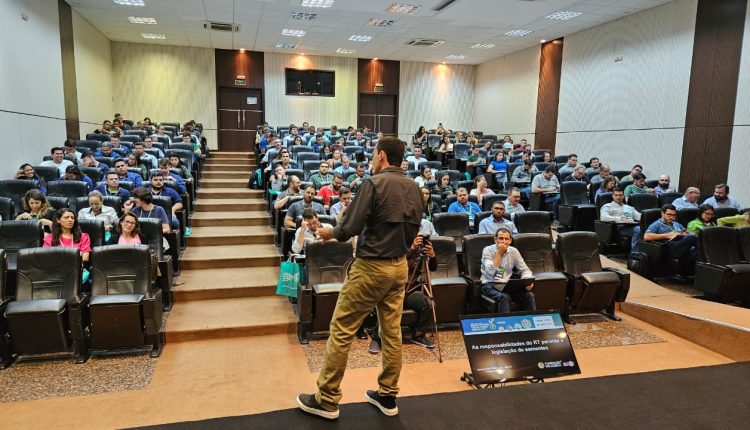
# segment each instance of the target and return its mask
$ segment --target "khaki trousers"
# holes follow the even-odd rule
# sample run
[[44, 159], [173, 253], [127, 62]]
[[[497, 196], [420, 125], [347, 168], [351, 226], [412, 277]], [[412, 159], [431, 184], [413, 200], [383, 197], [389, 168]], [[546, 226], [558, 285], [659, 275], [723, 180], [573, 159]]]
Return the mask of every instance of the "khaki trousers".
[[317, 381], [318, 389], [315, 398], [320, 405], [329, 410], [335, 410], [342, 396], [340, 386], [346, 368], [349, 351], [357, 329], [374, 307], [377, 311], [382, 342], [382, 370], [378, 378], [379, 394], [393, 396], [398, 395], [398, 381], [402, 364], [402, 353], [401, 322], [406, 284], [408, 280], [408, 267], [405, 257], [390, 259], [356, 258], [349, 270], [338, 298], [330, 326], [330, 334], [327, 342], [325, 360]]

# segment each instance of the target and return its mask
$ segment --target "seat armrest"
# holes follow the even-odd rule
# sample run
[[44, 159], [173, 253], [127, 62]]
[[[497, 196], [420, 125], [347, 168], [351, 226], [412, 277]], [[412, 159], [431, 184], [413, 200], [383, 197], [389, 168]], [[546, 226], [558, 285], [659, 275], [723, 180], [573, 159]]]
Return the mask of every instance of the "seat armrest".
[[161, 290], [154, 290], [150, 297], [144, 298], [142, 305], [146, 335], [153, 335], [159, 333], [162, 323], [162, 309], [163, 305], [162, 292]]
[[725, 278], [730, 270], [729, 268], [708, 263], [699, 262], [696, 264], [695, 275], [695, 288], [713, 295], [719, 295], [724, 285]]
[[614, 238], [614, 232], [617, 225], [613, 222], [603, 221], [599, 220], [595, 220], [594, 227], [598, 237], [599, 242], [607, 244], [612, 242]]
[[69, 326], [72, 340], [84, 341], [89, 327], [88, 317], [88, 313], [86, 310], [88, 307], [90, 296], [86, 295], [83, 295], [68, 301], [69, 321]]
[[297, 302], [298, 318], [299, 322], [303, 323], [312, 321], [313, 297], [313, 292], [312, 288], [299, 282], [297, 293]]

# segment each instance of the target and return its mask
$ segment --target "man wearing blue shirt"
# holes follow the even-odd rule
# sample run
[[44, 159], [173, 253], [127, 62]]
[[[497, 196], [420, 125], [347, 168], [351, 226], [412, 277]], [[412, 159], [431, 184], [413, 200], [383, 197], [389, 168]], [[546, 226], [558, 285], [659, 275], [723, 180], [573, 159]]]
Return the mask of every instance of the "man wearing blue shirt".
[[699, 205], [700, 190], [695, 187], [688, 187], [684, 195], [681, 197], [673, 201], [673, 205], [679, 210], [681, 209], [690, 208], [697, 209]]
[[468, 201], [468, 193], [466, 188], [460, 187], [457, 192], [457, 201], [451, 204], [448, 209], [448, 213], [464, 213], [468, 215], [469, 219], [469, 224], [473, 226], [474, 219], [476, 214], [481, 212], [481, 208], [476, 203]]
[[742, 210], [741, 204], [735, 199], [729, 195], [729, 186], [725, 184], [719, 184], [715, 186], [715, 187], [713, 196], [705, 200], [703, 204], [711, 205], [714, 209], [723, 208], [734, 208], [738, 211]]
[[184, 180], [178, 174], [170, 172], [170, 167], [169, 160], [163, 157], [159, 162], [159, 169], [164, 179], [164, 181], [168, 181], [176, 183], [181, 193], [186, 193], [186, 186]]
[[102, 195], [111, 197], [116, 196], [120, 198], [123, 202], [130, 198], [130, 192], [127, 190], [119, 186], [119, 178], [118, 174], [114, 171], [109, 171], [106, 175], [105, 179], [106, 183], [102, 184], [95, 189], [102, 193]]
[[662, 217], [650, 225], [645, 232], [643, 239], [647, 241], [666, 241], [666, 243], [670, 258], [678, 259], [680, 263], [680, 274], [686, 275], [690, 275], [694, 274], [697, 254], [697, 236], [686, 231], [685, 227], [675, 221], [677, 214], [676, 208], [670, 204], [666, 204], [661, 209]]
[[492, 216], [486, 218], [481, 221], [479, 225], [478, 232], [480, 234], [495, 234], [499, 228], [504, 228], [510, 231], [513, 235], [518, 234], [517, 229], [513, 222], [504, 218], [505, 212], [505, 203], [497, 201], [492, 204]]
[[108, 141], [103, 141], [99, 149], [94, 152], [94, 156], [99, 157], [111, 157], [115, 159], [120, 158], [120, 155], [112, 150], [112, 144]]
[[114, 167], [120, 181], [125, 181], [130, 182], [136, 187], [141, 186], [143, 178], [138, 173], [129, 172], [126, 162], [122, 159], [118, 159], [115, 163]]
[[172, 205], [172, 209], [171, 218], [172, 227], [176, 229], [179, 228], [179, 221], [175, 213], [183, 208], [182, 200], [179, 194], [174, 189], [164, 186], [164, 178], [161, 172], [155, 172], [151, 177], [150, 191], [153, 196], [165, 196], [170, 198]]

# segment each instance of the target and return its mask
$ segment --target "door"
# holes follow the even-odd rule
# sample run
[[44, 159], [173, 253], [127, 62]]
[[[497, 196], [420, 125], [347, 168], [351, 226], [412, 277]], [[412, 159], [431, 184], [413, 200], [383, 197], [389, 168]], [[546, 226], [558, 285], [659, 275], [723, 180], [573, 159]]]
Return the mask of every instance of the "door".
[[262, 90], [258, 89], [236, 88], [227, 88], [223, 87], [219, 89], [218, 102], [218, 146], [221, 151], [254, 151], [254, 144], [257, 132], [257, 127], [264, 121], [263, 97]]
[[375, 131], [381, 131], [386, 135], [390, 134], [397, 135], [397, 95], [369, 94], [365, 94], [361, 93], [359, 97], [358, 127], [367, 127]]

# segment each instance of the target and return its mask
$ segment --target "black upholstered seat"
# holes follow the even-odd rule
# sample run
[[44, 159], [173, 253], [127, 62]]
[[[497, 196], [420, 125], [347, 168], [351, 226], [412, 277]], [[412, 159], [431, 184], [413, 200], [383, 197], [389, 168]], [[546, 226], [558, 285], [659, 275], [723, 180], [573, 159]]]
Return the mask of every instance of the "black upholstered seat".
[[638, 193], [630, 195], [628, 202], [629, 205], [639, 212], [647, 209], [659, 208], [659, 198], [656, 194], [650, 193]]
[[18, 355], [73, 351], [79, 363], [85, 361], [88, 355], [85, 337], [85, 320], [84, 315], [85, 299], [81, 292], [81, 259], [79, 251], [74, 248], [52, 247], [44, 248], [21, 249], [18, 253], [17, 289], [16, 298], [5, 305], [1, 317], [3, 322], [0, 326], [7, 328], [7, 333], [1, 333], [11, 341], [3, 346], [3, 362], [7, 365]]
[[[23, 200], [25, 193], [32, 189], [37, 188], [37, 184], [31, 180], [0, 180], [0, 196], [10, 198], [13, 202], [16, 213], [17, 214], [23, 211]], [[3, 220], [11, 220], [12, 218], [7, 218], [3, 217]]]
[[160, 221], [156, 219], [139, 218], [139, 222], [142, 234], [148, 242], [148, 245], [155, 257], [159, 268], [159, 274], [157, 279], [157, 283], [161, 291], [164, 309], [167, 310], [171, 309], [173, 302], [173, 293], [172, 289], [174, 282], [173, 256], [164, 251], [162, 229]]
[[431, 281], [435, 303], [437, 323], [458, 322], [458, 316], [465, 312], [466, 295], [469, 284], [459, 273], [458, 260], [454, 238], [437, 236], [430, 238], [436, 256], [437, 270], [431, 273]]
[[518, 249], [525, 262], [534, 275], [535, 281], [534, 291], [537, 309], [544, 310], [552, 309], [564, 313], [566, 309], [566, 296], [567, 278], [558, 268], [557, 256], [552, 246], [552, 235], [541, 233], [524, 233], [514, 236], [513, 241], [513, 246]]
[[566, 230], [575, 230], [594, 231], [595, 207], [589, 200], [585, 182], [562, 182], [560, 192], [559, 219], [560, 224], [565, 226]]
[[552, 213], [548, 211], [527, 211], [525, 212], [516, 214], [514, 218], [514, 223], [520, 234], [521, 233], [542, 233], [551, 235], [551, 231]]
[[742, 251], [740, 247], [738, 230], [728, 227], [709, 227], [700, 231], [698, 235], [698, 262], [696, 266], [696, 278], [695, 287], [703, 292], [710, 298], [725, 302], [731, 302], [738, 301], [746, 305], [750, 305], [750, 263], [743, 259]]
[[8, 197], [0, 197], [0, 214], [1, 220], [13, 220], [15, 216], [15, 205], [12, 199]]
[[493, 235], [487, 234], [476, 234], [474, 235], [466, 235], [461, 238], [463, 251], [462, 256], [464, 263], [464, 269], [463, 276], [469, 283], [469, 287], [466, 300], [468, 313], [475, 313], [481, 311], [481, 262], [483, 249], [488, 246], [494, 244], [494, 240]]
[[462, 253], [462, 247], [461, 238], [464, 236], [469, 234], [469, 216], [465, 213], [437, 213], [433, 215], [432, 222], [437, 232], [440, 236], [448, 236], [453, 238], [456, 244], [456, 252]]
[[77, 197], [84, 197], [88, 195], [88, 188], [86, 182], [80, 181], [59, 180], [50, 182], [47, 185], [47, 196], [53, 196], [64, 197], [69, 199], [73, 199]]
[[92, 248], [91, 257], [92, 296], [89, 306], [91, 326], [90, 331], [90, 348], [97, 350], [105, 350], [140, 347], [144, 345], [152, 345], [151, 356], [157, 356], [161, 353], [162, 341], [162, 303], [161, 290], [153, 288], [152, 278], [154, 261], [147, 245], [110, 245]]

